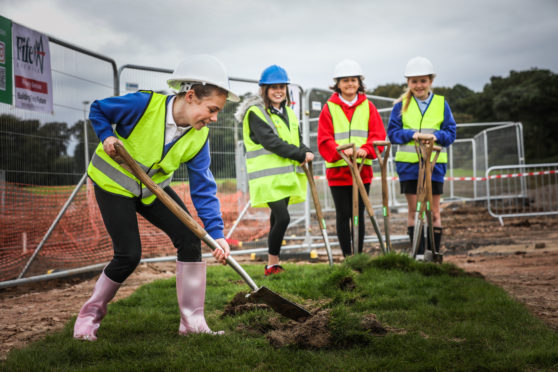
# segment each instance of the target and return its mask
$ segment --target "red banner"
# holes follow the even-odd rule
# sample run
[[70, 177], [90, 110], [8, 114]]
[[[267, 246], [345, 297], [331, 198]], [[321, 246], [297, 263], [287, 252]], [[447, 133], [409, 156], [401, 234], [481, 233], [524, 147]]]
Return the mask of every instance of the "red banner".
[[48, 93], [48, 86], [46, 82], [39, 81], [32, 79], [26, 78], [22, 76], [16, 75], [15, 78], [15, 87], [28, 90], [35, 92], [46, 94]]

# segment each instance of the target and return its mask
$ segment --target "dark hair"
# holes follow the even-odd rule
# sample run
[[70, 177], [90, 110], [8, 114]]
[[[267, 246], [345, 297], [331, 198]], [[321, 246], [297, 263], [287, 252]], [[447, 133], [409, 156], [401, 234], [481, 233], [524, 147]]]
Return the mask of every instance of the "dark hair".
[[[339, 88], [339, 81], [344, 77], [340, 77], [335, 79], [335, 83], [334, 85], [329, 87], [329, 88], [339, 94], [341, 94], [341, 90]], [[359, 85], [358, 92], [365, 94], [365, 90], [366, 88], [360, 76], [355, 76], [358, 80], [359, 81]]]
[[[197, 98], [200, 99], [210, 96], [214, 92], [219, 95], [223, 95], [228, 96], [228, 91], [222, 88], [215, 85], [209, 84], [194, 84], [191, 88], [194, 92]], [[187, 92], [180, 92], [176, 95], [179, 98], [183, 97]]]
[[[265, 108], [270, 108], [272, 105], [271, 101], [268, 96], [268, 92], [269, 88], [272, 85], [261, 85], [260, 89], [260, 93], [262, 98], [263, 99]], [[291, 101], [289, 92], [288, 88], [288, 84], [285, 84], [287, 88], [286, 89], [286, 97], [285, 101], [285, 105], [290, 105]], [[279, 85], [277, 84], [271, 84], [274, 85]]]

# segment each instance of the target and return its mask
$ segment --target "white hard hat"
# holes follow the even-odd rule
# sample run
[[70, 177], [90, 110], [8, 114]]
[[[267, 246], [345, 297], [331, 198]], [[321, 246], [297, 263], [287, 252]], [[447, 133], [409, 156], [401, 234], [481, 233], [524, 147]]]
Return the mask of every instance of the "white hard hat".
[[180, 62], [174, 71], [171, 78], [166, 81], [170, 88], [179, 91], [189, 90], [194, 83], [211, 84], [226, 90], [229, 93], [227, 99], [234, 102], [240, 102], [239, 97], [231, 91], [229, 81], [228, 75], [224, 66], [217, 58], [209, 55], [194, 55]]
[[364, 81], [364, 77], [361, 69], [358, 63], [353, 60], [345, 59], [337, 64], [335, 68], [333, 78], [334, 80], [338, 78], [345, 77], [359, 76]]
[[423, 57], [413, 57], [407, 64], [404, 73], [404, 77], [422, 76], [429, 75], [435, 75], [433, 66], [431, 62], [427, 58]]

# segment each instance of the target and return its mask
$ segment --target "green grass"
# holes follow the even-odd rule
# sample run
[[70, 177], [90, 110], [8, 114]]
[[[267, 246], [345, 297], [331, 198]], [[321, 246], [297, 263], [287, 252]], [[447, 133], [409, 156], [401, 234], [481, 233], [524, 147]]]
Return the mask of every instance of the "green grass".
[[[206, 300], [206, 318], [212, 330], [226, 330], [225, 336], [196, 335], [184, 337], [177, 334], [179, 318], [174, 279], [156, 281], [137, 290], [132, 296], [109, 305], [109, 311], [98, 333], [99, 340], [95, 343], [72, 340], [73, 320], [68, 323], [63, 331], [51, 335], [22, 349], [12, 351], [0, 367], [1, 371], [144, 371], [195, 371], [208, 370], [247, 371], [295, 370], [306, 371], [340, 370], [441, 371], [505, 371], [558, 370], [558, 335], [529, 313], [524, 306], [511, 299], [503, 290], [448, 264], [418, 263], [402, 255], [390, 255], [373, 259], [360, 254], [332, 268], [325, 264], [299, 265], [285, 263], [286, 272], [275, 277], [263, 278], [263, 265], [245, 265], [245, 269], [257, 282], [310, 309], [330, 309], [331, 319], [328, 327], [331, 333], [330, 346], [319, 350], [293, 346], [273, 348], [264, 335], [252, 330], [287, 320], [265, 310], [256, 310], [233, 317], [221, 317], [224, 308], [235, 294], [249, 289], [232, 269], [218, 266], [208, 267], [208, 286]], [[380, 323], [389, 329], [384, 336], [367, 332], [360, 324], [360, 320], [369, 313], [375, 314]]]
[[[453, 177], [473, 177], [475, 176], [473, 170], [474, 169], [465, 168], [467, 169], [461, 168], [453, 168], [452, 173], [453, 171]], [[484, 177], [484, 173], [479, 171], [477, 171], [477, 177]], [[448, 177], [450, 176], [450, 172], [449, 169], [446, 175]]]

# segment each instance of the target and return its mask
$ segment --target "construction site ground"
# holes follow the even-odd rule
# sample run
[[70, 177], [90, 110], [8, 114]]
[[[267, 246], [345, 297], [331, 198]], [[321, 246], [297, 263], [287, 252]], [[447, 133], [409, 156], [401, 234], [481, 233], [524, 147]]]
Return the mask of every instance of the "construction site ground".
[[[501, 287], [554, 330], [558, 331], [558, 215], [535, 217], [519, 217], [504, 219], [505, 224], [501, 226], [500, 222], [489, 214], [485, 206], [481, 204], [455, 202], [443, 204], [442, 214], [444, 229], [443, 244], [444, 262], [451, 262], [467, 271], [480, 273], [487, 281]], [[5, 359], [10, 349], [23, 347], [28, 343], [61, 329], [78, 311], [91, 294], [98, 272], [74, 277], [40, 282], [0, 289], [0, 359]], [[175, 264], [171, 262], [141, 264], [127, 280], [117, 294], [115, 300], [129, 296], [137, 287], [158, 279], [173, 277], [175, 273]], [[400, 236], [406, 233], [406, 213], [395, 213], [392, 217], [392, 233]], [[327, 262], [326, 250], [320, 249], [318, 259], [311, 262]], [[337, 246], [333, 248], [335, 263], [342, 260], [341, 253]], [[251, 262], [251, 256], [236, 256], [239, 262]], [[377, 246], [364, 247], [372, 254], [378, 254]], [[367, 225], [367, 234], [373, 234], [371, 227]], [[397, 244], [397, 248], [404, 248], [406, 243]], [[335, 235], [331, 226], [328, 234]]]

